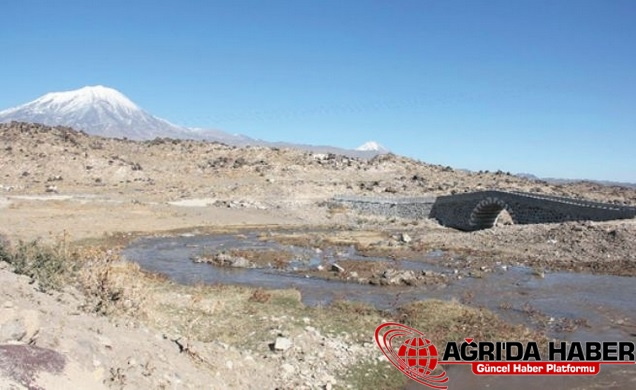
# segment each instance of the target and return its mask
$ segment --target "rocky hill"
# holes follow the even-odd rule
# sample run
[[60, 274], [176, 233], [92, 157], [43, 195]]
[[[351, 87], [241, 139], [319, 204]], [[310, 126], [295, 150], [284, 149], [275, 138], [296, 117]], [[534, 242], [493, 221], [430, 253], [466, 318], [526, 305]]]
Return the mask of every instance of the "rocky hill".
[[283, 148], [255, 147], [236, 147], [217, 143], [163, 138], [150, 141], [134, 141], [93, 136], [65, 127], [51, 127], [35, 124], [14, 122], [0, 125], [0, 163], [2, 167], [1, 188], [6, 192], [30, 194], [89, 192], [97, 194], [112, 193], [131, 193], [147, 199], [170, 201], [191, 197], [210, 197], [237, 196], [274, 204], [287, 201], [324, 199], [337, 194], [380, 196], [421, 196], [429, 194], [440, 195], [494, 188], [573, 197], [629, 205], [636, 205], [636, 190], [617, 186], [606, 186], [588, 182], [555, 184], [518, 177], [505, 172], [466, 172], [390, 154], [364, 159]]

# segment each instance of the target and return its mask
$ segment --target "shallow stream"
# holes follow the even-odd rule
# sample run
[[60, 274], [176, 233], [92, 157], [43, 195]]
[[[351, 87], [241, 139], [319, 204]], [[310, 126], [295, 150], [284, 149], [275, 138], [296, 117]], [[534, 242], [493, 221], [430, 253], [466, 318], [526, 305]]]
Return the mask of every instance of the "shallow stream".
[[[413, 270], [426, 270], [451, 274], [453, 270], [435, 265], [435, 258], [441, 256], [439, 252], [423, 253], [421, 261], [397, 261], [390, 259], [361, 257], [353, 248], [309, 248], [286, 245], [259, 239], [259, 232], [253, 231], [239, 234], [187, 235], [172, 237], [143, 238], [135, 241], [124, 250], [124, 256], [129, 260], [139, 263], [143, 269], [164, 275], [177, 282], [185, 284], [202, 283], [223, 283], [268, 288], [295, 288], [301, 292], [303, 302], [308, 305], [326, 304], [338, 298], [369, 303], [380, 309], [392, 309], [411, 301], [431, 298], [448, 299], [470, 299], [469, 305], [486, 307], [509, 321], [536, 327], [537, 317], [530, 316], [530, 312], [540, 313], [539, 317], [546, 323], [549, 336], [572, 340], [634, 340], [636, 336], [636, 284], [634, 278], [561, 272], [548, 273], [542, 278], [535, 275], [532, 270], [524, 267], [503, 267], [480, 278], [451, 279], [448, 285], [415, 287], [409, 286], [378, 286], [310, 277], [301, 273], [322, 264], [329, 264], [341, 259], [365, 261], [384, 261], [393, 263], [392, 267]], [[232, 249], [253, 249], [286, 251], [298, 256], [285, 270], [272, 267], [243, 269], [239, 268], [219, 267], [204, 263], [194, 263], [191, 258], [205, 252], [215, 252]], [[589, 388], [579, 378], [569, 377], [552, 378], [544, 377], [530, 381], [509, 378], [493, 377], [477, 378], [461, 369], [453, 368], [455, 381], [467, 385], [453, 388], [478, 388], [483, 385], [494, 389], [507, 388], [514, 383], [518, 389], [547, 385], [558, 388]], [[636, 368], [628, 367], [632, 371], [605, 365], [599, 379], [607, 375], [634, 376]], [[574, 332], [565, 331], [559, 324], [575, 321], [580, 325]], [[611, 388], [623, 388], [619, 383]], [[521, 383], [533, 384], [525, 387]]]

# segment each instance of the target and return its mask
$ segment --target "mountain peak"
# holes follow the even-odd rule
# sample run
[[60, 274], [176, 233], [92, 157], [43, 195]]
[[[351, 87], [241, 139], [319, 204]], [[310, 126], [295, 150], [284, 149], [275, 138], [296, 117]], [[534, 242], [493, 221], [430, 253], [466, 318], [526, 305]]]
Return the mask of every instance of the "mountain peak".
[[126, 138], [136, 140], [149, 140], [158, 137], [166, 137], [178, 139], [201, 139], [233, 145], [261, 145], [275, 147], [291, 147], [314, 152], [342, 154], [355, 157], [368, 158], [390, 152], [375, 141], [366, 142], [354, 151], [339, 148], [281, 143], [273, 143], [254, 139], [238, 134], [229, 134], [219, 130], [199, 129], [190, 129], [176, 125], [148, 113], [134, 103], [118, 90], [101, 85], [92, 85], [73, 90], [60, 92], [50, 92], [32, 101], [13, 108], [0, 111], [0, 123], [15, 121], [43, 124], [49, 126], [65, 126], [84, 131], [89, 134], [105, 137]]
[[151, 115], [144, 111], [119, 91], [102, 85], [96, 85], [79, 88], [75, 90], [59, 92], [50, 92], [33, 101], [8, 110], [0, 111], [0, 122], [16, 121], [40, 123], [51, 126], [63, 125], [86, 131], [91, 134], [109, 137], [125, 137], [133, 139], [150, 139], [160, 136], [177, 138], [182, 137], [186, 138], [191, 134], [188, 130]]
[[356, 148], [355, 150], [360, 151], [371, 151], [384, 152], [388, 152], [389, 150], [380, 144], [374, 141], [369, 141]]
[[115, 89], [99, 85], [94, 86], [88, 86], [78, 89], [69, 91], [48, 93], [32, 102], [55, 107], [62, 112], [68, 112], [76, 110], [80, 108], [91, 106], [98, 104], [105, 104], [128, 111], [136, 111], [140, 108], [124, 95]]

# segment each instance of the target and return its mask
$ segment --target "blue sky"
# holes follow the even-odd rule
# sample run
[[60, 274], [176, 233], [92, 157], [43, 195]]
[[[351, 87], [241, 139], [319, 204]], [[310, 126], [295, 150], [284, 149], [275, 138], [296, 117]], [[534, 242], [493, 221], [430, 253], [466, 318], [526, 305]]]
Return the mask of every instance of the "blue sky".
[[118, 89], [150, 113], [180, 125], [214, 128], [268, 140], [355, 147], [368, 140], [377, 140], [395, 152], [427, 162], [463, 168], [529, 172], [539, 176], [636, 181], [636, 1], [539, 0], [467, 1], [387, 0], [381, 1], [279, 0], [189, 1], [55, 1], [5, 0], [0, 3], [0, 109], [31, 101], [44, 93], [100, 84]]

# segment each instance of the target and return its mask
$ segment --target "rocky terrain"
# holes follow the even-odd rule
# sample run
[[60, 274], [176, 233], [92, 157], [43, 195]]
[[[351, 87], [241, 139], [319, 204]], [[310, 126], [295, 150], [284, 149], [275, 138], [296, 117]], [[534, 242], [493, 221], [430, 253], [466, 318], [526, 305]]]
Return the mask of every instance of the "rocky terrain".
[[[378, 196], [411, 196], [442, 195], [493, 188], [572, 197], [624, 205], [636, 205], [636, 189], [588, 183], [552, 184], [499, 172], [466, 172], [389, 154], [366, 159], [288, 149], [227, 146], [223, 144], [166, 139], [146, 141], [101, 138], [66, 128], [14, 122], [0, 125], [0, 233], [4, 238], [0, 260], [0, 387], [14, 389], [119, 388], [404, 388], [404, 378], [382, 358], [371, 337], [374, 327], [390, 318], [427, 329], [439, 342], [471, 335], [485, 337], [544, 338], [552, 328], [508, 322], [466, 300], [424, 300], [388, 312], [345, 300], [318, 308], [304, 305], [298, 289], [273, 290], [225, 285], [183, 286], [143, 270], [119, 257], [119, 250], [139, 237], [212, 234], [250, 229], [263, 232], [264, 239], [316, 250], [353, 247], [361, 256], [385, 258], [385, 262], [372, 264], [339, 257], [302, 272], [305, 276], [385, 287], [420, 288], [454, 283], [463, 278], [484, 278], [503, 267], [526, 266], [538, 274], [569, 271], [591, 274], [636, 276], [636, 220], [509, 226], [468, 233], [445, 228], [430, 220], [412, 221], [360, 215], [349, 210], [329, 208], [326, 201], [335, 195]], [[210, 267], [284, 268], [290, 257], [289, 253], [236, 250], [194, 258]], [[413, 259], [444, 268], [427, 274], [400, 270], [394, 259]], [[636, 334], [635, 317], [613, 319], [608, 327], [625, 335]], [[66, 249], [43, 258], [35, 248], [59, 245], [61, 239]], [[623, 373], [609, 379], [626, 389], [633, 385]], [[606, 378], [574, 388], [605, 388]], [[20, 252], [26, 243], [37, 238], [39, 246]], [[423, 253], [437, 254], [421, 261]]]
[[158, 201], [175, 201], [197, 197], [239, 201], [261, 201], [273, 205], [287, 201], [292, 204], [307, 199], [323, 199], [335, 194], [387, 195], [404, 196], [441, 195], [492, 188], [533, 192], [631, 205], [636, 203], [636, 190], [622, 187], [608, 187], [587, 182], [559, 185], [527, 180], [501, 171], [472, 173], [429, 164], [390, 154], [367, 160], [288, 149], [253, 147], [240, 148], [211, 143], [165, 139], [141, 142], [95, 137], [63, 127], [54, 128], [38, 125], [13, 122], [0, 125], [0, 140], [2, 144], [2, 187], [4, 191], [24, 194], [69, 193], [106, 194], [136, 194], [139, 200]]

